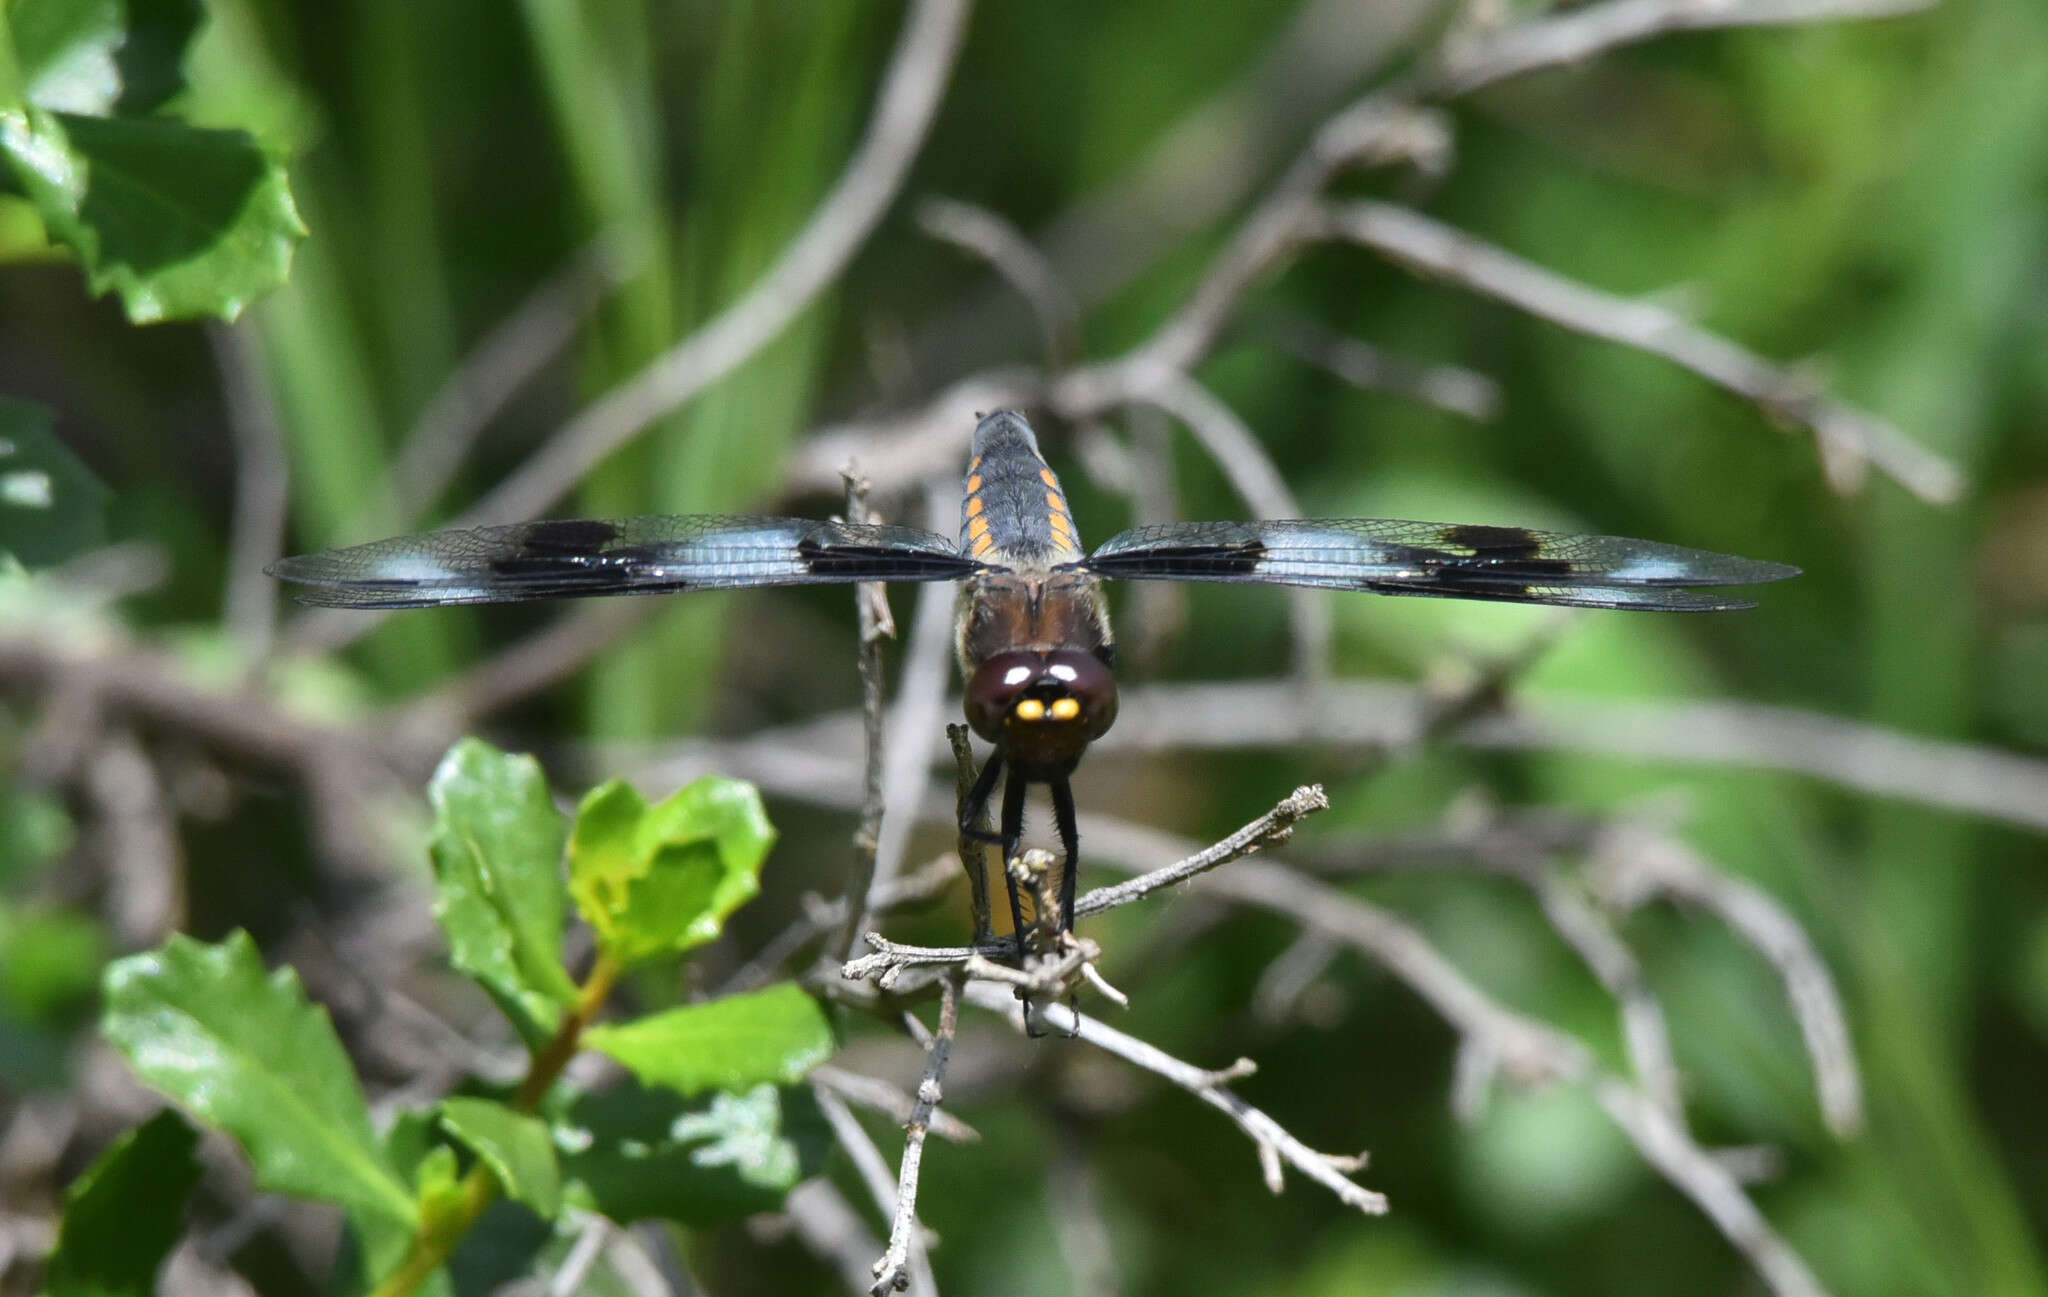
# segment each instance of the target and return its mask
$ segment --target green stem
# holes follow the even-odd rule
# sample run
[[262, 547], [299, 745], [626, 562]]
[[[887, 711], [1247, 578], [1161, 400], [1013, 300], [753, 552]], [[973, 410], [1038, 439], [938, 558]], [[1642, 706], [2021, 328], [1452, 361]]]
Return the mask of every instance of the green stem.
[[[371, 1297], [410, 1297], [422, 1283], [444, 1264], [470, 1228], [500, 1193], [500, 1185], [480, 1159], [462, 1180], [455, 1205], [435, 1220], [424, 1220], [404, 1262], [372, 1292]], [[582, 1031], [594, 1020], [624, 968], [609, 955], [601, 951], [569, 1012], [550, 1043], [535, 1056], [511, 1106], [521, 1112], [532, 1112], [577, 1052]]]

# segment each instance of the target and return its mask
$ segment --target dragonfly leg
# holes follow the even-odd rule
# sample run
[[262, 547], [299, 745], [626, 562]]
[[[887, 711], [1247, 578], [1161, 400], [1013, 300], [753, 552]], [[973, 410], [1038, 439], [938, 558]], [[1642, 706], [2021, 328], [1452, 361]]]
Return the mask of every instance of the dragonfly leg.
[[[1028, 782], [1022, 772], [1013, 767], [1005, 783], [1001, 822], [1004, 881], [1012, 919], [1018, 967], [1025, 967], [1027, 955], [1026, 932], [1018, 883], [1008, 866], [1022, 839], [1025, 798]], [[1041, 1035], [1033, 1025], [1031, 996], [1020, 989], [1017, 996], [1022, 1000], [1026, 1033], [1033, 1037]]]
[[1026, 932], [1018, 883], [1009, 871], [1009, 862], [1016, 852], [1022, 838], [1027, 781], [1020, 771], [1012, 769], [1005, 783], [1001, 815], [1001, 841], [1003, 876], [1013, 924], [1019, 964], [1021, 968], [1025, 952]]
[[959, 807], [958, 826], [960, 833], [969, 840], [992, 843], [1001, 842], [1000, 836], [979, 827], [979, 822], [987, 811], [996, 783], [1004, 768], [1004, 758], [1002, 750], [998, 749], [991, 753]]
[[1071, 932], [1074, 925], [1078, 870], [1078, 834], [1074, 801], [1068, 778], [1062, 774], [1049, 782], [1058, 834], [1062, 847], [1063, 859], [1060, 887], [1061, 931]]

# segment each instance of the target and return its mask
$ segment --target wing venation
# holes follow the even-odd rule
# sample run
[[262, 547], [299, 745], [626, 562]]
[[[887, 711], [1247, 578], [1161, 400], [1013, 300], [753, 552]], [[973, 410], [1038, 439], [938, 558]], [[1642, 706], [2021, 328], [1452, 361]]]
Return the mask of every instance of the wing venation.
[[761, 516], [697, 515], [541, 521], [412, 535], [283, 559], [270, 567], [271, 574], [296, 586], [295, 597], [304, 604], [353, 608], [401, 608], [862, 581], [931, 581], [957, 579], [981, 567], [945, 536], [915, 528]]
[[1178, 523], [1132, 529], [1113, 537], [1077, 566], [1105, 578], [1186, 580], [1306, 586], [1401, 595], [1602, 608], [1708, 611], [1753, 607], [1752, 601], [1684, 589], [1765, 583], [1798, 575], [1798, 568], [1645, 540], [1539, 531], [1516, 527], [1371, 519], [1313, 519], [1275, 521]]

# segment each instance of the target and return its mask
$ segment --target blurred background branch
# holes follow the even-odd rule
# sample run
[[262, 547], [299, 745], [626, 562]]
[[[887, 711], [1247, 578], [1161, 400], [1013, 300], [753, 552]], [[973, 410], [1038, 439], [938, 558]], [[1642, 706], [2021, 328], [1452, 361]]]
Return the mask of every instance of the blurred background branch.
[[[381, 618], [275, 614], [260, 567], [276, 554], [410, 527], [573, 511], [831, 511], [851, 457], [882, 519], [947, 529], [975, 413], [1030, 407], [1095, 539], [1128, 524], [1246, 513], [1465, 517], [1651, 536], [1804, 565], [1758, 612], [1704, 624], [1222, 590], [1132, 590], [1119, 629], [1140, 675], [1080, 780], [1085, 868], [1157, 870], [1314, 780], [1336, 805], [1291, 841], [1084, 924], [1133, 1007], [1112, 1031], [1091, 998], [1044, 1012], [1112, 1052], [1016, 1039], [1009, 988], [968, 985], [939, 1108], [914, 1096], [931, 1056], [888, 1011], [861, 1015], [816, 1092], [842, 1163], [745, 1227], [584, 1222], [536, 1274], [465, 1277], [466, 1291], [865, 1288], [888, 1237], [917, 1291], [1688, 1292], [2041, 1294], [2048, 1202], [2024, 1170], [2048, 1134], [2031, 1099], [2048, 1047], [2048, 917], [2036, 882], [2048, 809], [2048, 514], [2040, 278], [2048, 17], [2033, 1], [1603, 0], [1581, 5], [1275, 0], [1190, 21], [1166, 9], [912, 2], [895, 11], [526, 3], [513, 24], [479, 10], [219, 1], [195, 64], [194, 108], [260, 100], [312, 231], [286, 287], [231, 328], [128, 330], [50, 265], [17, 200], [0, 197], [0, 369], [116, 493], [113, 548], [0, 588], [0, 1295], [31, 1291], [66, 1181], [151, 1103], [91, 1032], [97, 968], [172, 931], [251, 930], [330, 1010], [383, 1111], [517, 1072], [516, 1041], [484, 1002], [441, 968], [420, 865], [420, 784], [451, 738], [480, 726], [590, 780], [624, 769], [658, 793], [713, 768], [760, 782], [784, 831], [765, 895], [680, 984], [625, 987], [643, 1005], [730, 993], [808, 969], [866, 914], [905, 943], [967, 940], [946, 742], [948, 590], [921, 589], [899, 662], [873, 648], [868, 714], [882, 719], [873, 886], [847, 890], [845, 838], [862, 803], [860, 623], [842, 599], [798, 594]], [[260, 1195], [219, 1147], [163, 1292], [323, 1292], [341, 1247], [328, 1214]], [[1338, 1193], [1367, 1194], [1308, 1147], [1370, 1148], [1392, 1214], [1369, 1221], [1319, 1193], [1273, 1200], [1181, 1085], [1241, 1120]], [[899, 1127], [922, 1114], [940, 1139], [921, 1169], [921, 1234], [897, 1221]], [[1224, 1082], [1182, 1059], [1258, 1059]]]

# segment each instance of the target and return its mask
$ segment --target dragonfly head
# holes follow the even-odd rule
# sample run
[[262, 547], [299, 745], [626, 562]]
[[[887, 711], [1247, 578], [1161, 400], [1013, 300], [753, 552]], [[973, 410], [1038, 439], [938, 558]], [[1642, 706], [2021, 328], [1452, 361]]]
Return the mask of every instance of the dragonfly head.
[[1073, 650], [1034, 651], [1014, 650], [993, 655], [974, 669], [965, 688], [965, 712], [971, 727], [981, 737], [999, 746], [1022, 768], [1070, 768], [1089, 743], [1109, 730], [1116, 716], [1118, 703], [1114, 678], [1108, 666], [1093, 653]]

